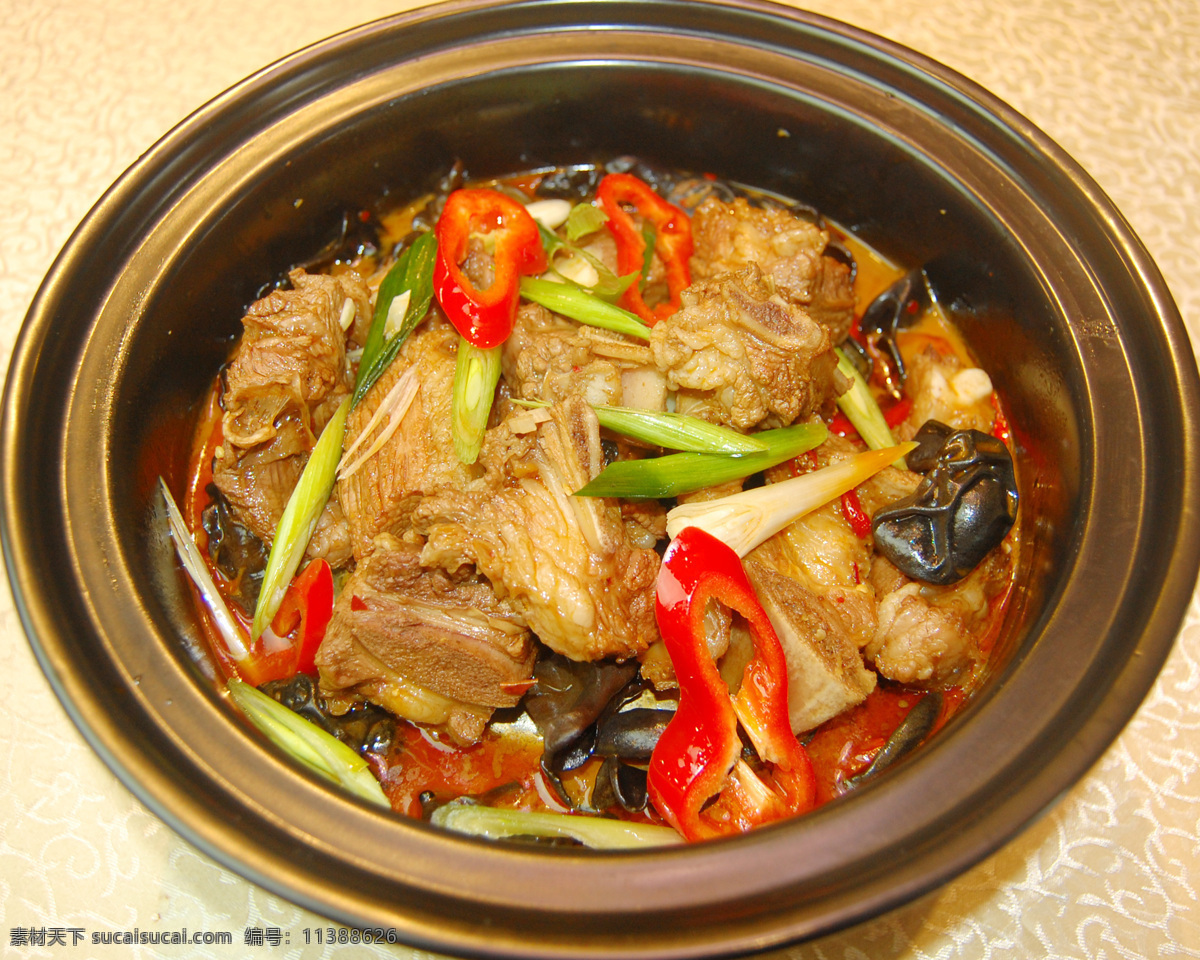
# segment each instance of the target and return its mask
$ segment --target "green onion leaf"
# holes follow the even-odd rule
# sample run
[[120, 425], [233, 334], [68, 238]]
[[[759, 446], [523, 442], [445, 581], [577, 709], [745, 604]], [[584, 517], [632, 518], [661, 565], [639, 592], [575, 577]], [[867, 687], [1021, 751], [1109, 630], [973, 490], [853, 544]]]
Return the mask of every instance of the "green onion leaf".
[[[420, 235], [401, 255], [385, 277], [377, 294], [375, 312], [360, 361], [352, 403], [357, 405], [386, 369], [412, 331], [428, 312], [433, 296], [432, 278], [437, 246], [435, 235], [431, 232]], [[389, 315], [393, 302], [407, 292], [409, 296], [404, 314], [391, 337], [386, 335]]]
[[656, 232], [654, 226], [650, 221], [646, 221], [642, 228], [642, 235], [645, 246], [640, 276], [640, 281], [643, 286], [646, 282], [650, 272], [657, 240]]
[[572, 242], [597, 231], [603, 227], [608, 218], [602, 209], [590, 203], [578, 203], [571, 209], [566, 222], [567, 239]]
[[718, 454], [743, 454], [768, 450], [767, 442], [750, 435], [745, 435], [726, 427], [684, 414], [603, 405], [594, 407], [601, 425], [613, 431], [646, 442], [674, 450]]
[[[608, 302], [615, 302], [638, 277], [636, 271], [623, 277], [616, 274], [600, 259], [591, 253], [563, 239], [554, 232], [539, 224], [539, 230], [545, 252], [554, 272], [570, 283], [591, 294]], [[560, 252], [564, 252], [571, 258], [578, 257], [592, 266], [597, 276], [597, 282], [589, 286], [563, 274], [554, 265], [554, 258]]]
[[[851, 389], [837, 399], [837, 404], [858, 432], [863, 441], [872, 449], [885, 449], [895, 445], [895, 440], [880, 408], [863, 377], [840, 348], [834, 348], [838, 359], [838, 370], [851, 381]], [[898, 460], [896, 466], [905, 469], [905, 464]]]
[[462, 463], [471, 464], [476, 462], [481, 448], [501, 371], [501, 346], [483, 350], [460, 336], [453, 384], [451, 409], [453, 442], [456, 454]]
[[340, 785], [358, 797], [374, 804], [390, 809], [390, 804], [365, 759], [344, 743], [252, 686], [236, 678], [228, 681], [227, 688], [234, 702], [257, 728], [283, 751], [318, 774]]
[[280, 519], [269, 555], [252, 624], [252, 639], [257, 639], [272, 620], [303, 557], [309, 541], [332, 491], [344, 439], [346, 418], [352, 401], [346, 397], [322, 432]]
[[543, 248], [549, 261], [559, 250], [572, 249], [571, 245], [564, 240], [554, 231], [550, 229], [538, 221], [537, 225]]
[[524, 276], [521, 281], [520, 290], [521, 297], [539, 304], [554, 312], [583, 323], [634, 337], [645, 341], [649, 340], [649, 327], [634, 314], [588, 293], [571, 283], [561, 283]]
[[637, 460], [617, 461], [608, 465], [596, 478], [576, 492], [574, 496], [617, 497], [629, 499], [657, 499], [672, 497], [743, 478], [783, 462], [816, 447], [826, 439], [828, 432], [824, 424], [817, 421], [759, 433], [754, 436], [767, 444], [767, 450], [739, 455], [724, 455], [688, 452]]
[[191, 537], [183, 517], [163, 478], [159, 476], [159, 486], [167, 511], [169, 529], [179, 557], [206, 605], [232, 659], [238, 662], [243, 661], [250, 655], [237, 622], [213, 580], [207, 565]]
[[601, 817], [488, 807], [460, 799], [438, 807], [431, 816], [431, 822], [440, 827], [462, 833], [496, 839], [520, 836], [571, 838], [594, 849], [625, 849], [678, 844], [683, 840], [672, 828], [650, 824], [642, 824]]
[[[729, 428], [683, 414], [605, 405], [592, 405], [602, 426], [623, 435], [648, 443], [674, 450], [723, 454], [752, 453], [768, 449], [768, 444], [756, 436], [742, 434]], [[511, 398], [514, 404], [534, 408], [550, 407], [549, 402]]]

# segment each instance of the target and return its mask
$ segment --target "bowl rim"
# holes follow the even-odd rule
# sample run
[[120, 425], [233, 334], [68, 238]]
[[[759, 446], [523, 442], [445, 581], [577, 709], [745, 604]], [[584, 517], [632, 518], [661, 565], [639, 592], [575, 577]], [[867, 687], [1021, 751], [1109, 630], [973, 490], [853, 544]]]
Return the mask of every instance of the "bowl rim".
[[[1200, 390], [1186, 330], [1161, 276], [1131, 229], [1094, 182], [1038, 129], [979, 86], [918, 53], [833, 20], [754, 0], [699, 5], [671, 0], [637, 4], [614, 0], [573, 3], [576, 24], [593, 13], [608, 20], [613, 38], [653, 31], [658, 16], [699, 44], [719, 44], [721, 32], [762, 45], [768, 31], [780, 32], [774, 47], [785, 50], [803, 38], [844, 55], [849, 69], [885, 60], [917, 88], [933, 88], [968, 114], [988, 117], [999, 134], [1032, 147], [1108, 225], [1108, 235], [1153, 303], [1184, 409], [1181, 460], [1172, 476], [1186, 505], [1157, 603], [1147, 615], [1135, 653], [1107, 682], [1105, 701], [1061, 748], [1058, 767], [1024, 779], [1024, 794], [997, 796], [970, 827], [946, 839], [936, 810], [909, 839], [914, 850], [939, 845], [938, 866], [903, 864], [886, 880], [865, 867], [857, 882], [837, 877], [836, 894], [816, 898], [817, 910], [792, 902], [812, 884], [785, 861], [796, 853], [780, 832], [812, 842], [814, 858], [834, 862], [826, 825], [836, 815], [846, 830], [871, 832], [872, 792], [794, 823], [733, 841], [744, 854], [732, 870], [726, 842], [657, 854], [641, 883], [629, 856], [531, 852], [445, 835], [420, 825], [398, 825], [332, 792], [227, 725], [228, 748], [238, 766], [268, 766], [278, 787], [253, 796], [230, 786], [209, 760], [159, 732], [173, 723], [168, 714], [186, 712], [197, 723], [220, 721], [223, 706], [212, 692], [198, 691], [171, 704], [149, 678], [133, 692], [137, 708], [156, 728], [148, 732], [121, 727], [122, 710], [97, 685], [120, 671], [73, 662], [52, 606], [62, 600], [30, 576], [39, 532], [21, 513], [30, 481], [20, 461], [31, 440], [24, 430], [43, 349], [50, 349], [55, 303], [74, 283], [90, 246], [99, 242], [123, 209], [182, 153], [206, 142], [225, 117], [269, 90], [297, 83], [383, 35], [407, 31], [417, 51], [422, 28], [460, 37], [482, 20], [491, 31], [551, 29], [567, 4], [546, 0], [507, 4], [459, 0], [390, 17], [323, 41], [270, 65], [214, 99], [166, 135], [109, 189], [68, 240], [34, 301], [14, 347], [0, 425], [4, 481], [0, 533], [16, 606], [38, 661], [75, 725], [111, 769], [149, 808], [202, 851], [261, 886], [343, 923], [403, 928], [405, 940], [430, 949], [491, 956], [613, 955], [679, 957], [765, 949], [859, 921], [928, 891], [1003, 845], [1094, 763], [1140, 704], [1172, 646], [1200, 569], [1200, 518], [1196, 468]], [[546, 929], [546, 918], [471, 880], [470, 904], [499, 918], [493, 930], [476, 931], [438, 898], [452, 895], [432, 881], [448, 864], [466, 876], [500, 860], [517, 875], [515, 887], [526, 890], [551, 861], [565, 883], [552, 912], [593, 933], [622, 911], [670, 914], [670, 937], [607, 938], [589, 945]], [[325, 841], [346, 817], [360, 825], [364, 836], [402, 836], [419, 880], [393, 884], [413, 905], [399, 909], [382, 895], [366, 906], [319, 875], [341, 861]], [[238, 824], [205, 806], [208, 798], [164, 773], [181, 765], [200, 766], [212, 793], [233, 790], [243, 803]], [[682, 869], [718, 877], [701, 905], [657, 887]], [[298, 828], [273, 824], [269, 801], [289, 793], [318, 811]], [[921, 796], [920, 767], [911, 766], [889, 776], [888, 793], [911, 804]], [[599, 865], [614, 886], [585, 908], [588, 878]], [[269, 836], [252, 861], [241, 855], [247, 823]], [[683, 928], [700, 910], [719, 910], [722, 930], [702, 922], [691, 935]], [[1023, 763], [1023, 743], [996, 750], [1001, 770]], [[75, 543], [72, 550], [102, 564], [113, 559], [97, 546]], [[112, 610], [104, 597], [91, 596], [86, 616], [101, 619]], [[298, 865], [292, 847], [303, 834], [312, 843], [304, 865]], [[100, 630], [98, 641], [114, 664], [118, 660]], [[168, 677], [174, 668], [166, 656], [154, 661]], [[776, 890], [774, 876], [791, 877], [788, 887]], [[930, 764], [948, 752], [931, 745]], [[753, 895], [765, 898], [763, 909], [747, 904]], [[63, 503], [64, 525], [75, 507]], [[1064, 695], [1062, 711], [1079, 704]], [[1097, 466], [1100, 451], [1085, 451]], [[976, 796], [990, 784], [974, 784]]]

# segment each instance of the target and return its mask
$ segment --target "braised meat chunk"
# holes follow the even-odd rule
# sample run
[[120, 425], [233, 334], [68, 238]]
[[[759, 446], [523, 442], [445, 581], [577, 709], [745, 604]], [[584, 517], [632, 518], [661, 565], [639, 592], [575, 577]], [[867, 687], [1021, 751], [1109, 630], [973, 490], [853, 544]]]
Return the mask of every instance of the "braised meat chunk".
[[979, 645], [979, 633], [986, 620], [998, 585], [1005, 582], [1010, 561], [1003, 551], [994, 552], [963, 580], [948, 586], [940, 586], [909, 580], [883, 557], [876, 557], [871, 570], [871, 580], [879, 598], [877, 631], [864, 650], [868, 660], [882, 676], [904, 683], [918, 684], [945, 683], [967, 670], [984, 655]]
[[244, 333], [230, 360], [225, 376], [223, 429], [226, 443], [243, 450], [276, 441], [281, 456], [307, 451], [350, 387], [351, 379], [345, 351], [344, 318], [370, 314], [371, 306], [367, 287], [353, 273], [334, 277], [295, 270], [288, 276], [293, 287], [275, 291], [251, 305], [243, 320]]
[[991, 380], [981, 368], [964, 365], [957, 357], [928, 348], [911, 359], [908, 372], [908, 390], [914, 398], [912, 410], [905, 425], [905, 433], [912, 435], [927, 421], [936, 420], [958, 429], [975, 429], [986, 433], [991, 429], [995, 412], [991, 402], [993, 390]]
[[502, 357], [504, 382], [513, 396], [521, 399], [554, 402], [576, 393], [592, 404], [619, 405], [661, 410], [665, 407], [667, 391], [665, 379], [655, 367], [649, 348], [644, 344], [605, 330], [580, 324], [555, 314], [537, 304], [526, 303], [518, 311], [512, 332], [505, 342]]
[[477, 579], [456, 580], [439, 570], [426, 570], [419, 562], [420, 548], [383, 534], [344, 585], [316, 660], [324, 695], [358, 694], [414, 722], [446, 723], [461, 741], [477, 740], [493, 708], [515, 706], [531, 675], [535, 654], [530, 632], [511, 607], [497, 598], [489, 585]]
[[[343, 330], [358, 314], [371, 312], [367, 287], [353, 274], [333, 277], [296, 270], [289, 275], [292, 288], [277, 290], [252, 305], [243, 319], [244, 333], [228, 364], [223, 381], [223, 444], [217, 449], [212, 476], [239, 522], [269, 542], [317, 437], [352, 386]], [[331, 500], [308, 552], [310, 556], [323, 556], [337, 567], [349, 558], [349, 542], [339, 505]]]
[[852, 614], [843, 605], [807, 591], [794, 580], [758, 561], [748, 560], [745, 564], [746, 571], [783, 647], [788, 666], [788, 697], [789, 717], [794, 733], [810, 730], [864, 700], [876, 686], [876, 674], [864, 665]]
[[413, 528], [427, 538], [421, 562], [453, 572], [472, 565], [492, 583], [497, 595], [513, 605], [545, 646], [574, 660], [634, 657], [658, 636], [654, 618], [654, 587], [660, 559], [654, 549], [632, 545], [617, 500], [571, 496], [599, 473], [603, 461], [597, 418], [585, 401], [573, 396], [545, 411], [550, 415], [529, 432], [523, 421], [517, 434], [505, 423], [489, 431], [480, 458], [489, 475], [463, 492], [448, 492], [425, 497], [413, 513]]
[[[348, 521], [354, 555], [361, 559], [370, 549], [373, 539], [382, 532], [404, 533], [412, 510], [424, 495], [445, 489], [460, 490], [477, 478], [481, 470], [461, 463], [454, 452], [450, 421], [445, 413], [450, 407], [458, 334], [448, 322], [432, 317], [414, 332], [394, 361], [349, 416], [347, 423], [346, 447], [353, 445], [375, 417], [376, 411], [400, 378], [413, 369], [420, 385], [399, 424], [387, 441], [352, 473], [338, 481], [337, 492]], [[387, 418], [380, 418], [363, 445], [369, 449], [370, 442], [387, 429]]]
[[850, 329], [855, 304], [850, 266], [826, 253], [831, 239], [827, 231], [808, 220], [778, 206], [754, 205], [742, 197], [726, 204], [713, 196], [698, 207], [692, 221], [695, 250], [691, 263], [694, 280], [708, 280], [756, 263], [785, 301], [803, 308], [810, 317], [828, 330], [834, 343], [840, 343]]
[[821, 410], [848, 386], [836, 369], [837, 361], [828, 332], [812, 320], [803, 310], [783, 300], [757, 266], [751, 265], [736, 272], [694, 284], [683, 293], [681, 310], [652, 328], [650, 344], [656, 364], [665, 374], [669, 385], [679, 391], [677, 410], [740, 429], [787, 425]]

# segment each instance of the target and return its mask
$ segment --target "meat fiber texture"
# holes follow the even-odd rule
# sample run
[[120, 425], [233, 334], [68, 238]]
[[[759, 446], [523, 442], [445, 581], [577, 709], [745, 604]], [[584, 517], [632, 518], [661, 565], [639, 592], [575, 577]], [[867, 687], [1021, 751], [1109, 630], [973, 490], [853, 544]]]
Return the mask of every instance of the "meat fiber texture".
[[803, 309], [809, 317], [827, 329], [834, 344], [842, 342], [850, 329], [855, 304], [850, 266], [828, 255], [830, 237], [827, 231], [805, 218], [778, 207], [753, 205], [741, 197], [728, 204], [712, 197], [697, 208], [692, 221], [695, 250], [691, 265], [694, 281], [702, 281], [739, 271], [752, 264], [757, 266], [776, 292], [787, 302]]
[[578, 498], [571, 495], [598, 474], [603, 462], [598, 422], [592, 409], [577, 395], [547, 409], [549, 415], [533, 432], [514, 433], [503, 424], [488, 433], [480, 457], [487, 476], [464, 489], [426, 496], [412, 514], [413, 529], [426, 538], [421, 563], [454, 572], [471, 565], [490, 581], [499, 597], [511, 604], [545, 645], [574, 660], [594, 660], [609, 656], [625, 659], [641, 653], [658, 636], [654, 616], [654, 586], [660, 559], [654, 549], [631, 544], [618, 501], [602, 498]]
[[[336, 277], [308, 274], [299, 269], [290, 273], [291, 289], [276, 290], [252, 305], [243, 319], [244, 332], [230, 360], [224, 377], [222, 426], [224, 441], [214, 461], [213, 480], [229, 503], [236, 518], [258, 536], [269, 542], [319, 433], [350, 390], [351, 382], [341, 318], [348, 302], [356, 315], [370, 315], [371, 305], [366, 285], [353, 273]], [[349, 541], [339, 506], [334, 499], [322, 517], [308, 554], [324, 556], [337, 567], [349, 558]]]
[[436, 313], [414, 331], [395, 360], [350, 415], [347, 422], [346, 447], [357, 440], [396, 381], [414, 366], [419, 374], [419, 389], [398, 427], [385, 444], [352, 475], [337, 482], [338, 497], [347, 518], [354, 555], [360, 560], [369, 552], [376, 535], [385, 532], [402, 534], [408, 529], [410, 515], [423, 496], [442, 490], [460, 490], [483, 474], [479, 468], [462, 464], [454, 452], [449, 412], [459, 336], [453, 327]]
[[537, 304], [525, 303], [518, 312], [513, 330], [503, 347], [502, 366], [504, 380], [513, 396], [522, 399], [555, 402], [577, 394], [593, 405], [630, 405], [625, 395], [624, 385], [630, 373], [650, 368], [653, 362], [649, 349], [644, 345], [618, 334], [579, 324], [554, 314]]
[[780, 573], [761, 561], [747, 560], [746, 571], [782, 645], [788, 668], [788, 708], [792, 730], [797, 733], [811, 729], [863, 701], [876, 685], [876, 673], [865, 666], [857, 642], [853, 609], [807, 590], [795, 580]]
[[328, 696], [359, 693], [409, 719], [448, 723], [462, 741], [476, 740], [493, 708], [515, 706], [531, 673], [536, 654], [530, 632], [511, 606], [498, 599], [489, 585], [476, 577], [454, 578], [441, 571], [424, 569], [419, 562], [420, 548], [383, 533], [343, 587], [317, 657], [322, 692]]
[[878, 596], [878, 626], [874, 636], [864, 649], [865, 655], [882, 676], [904, 683], [919, 685], [944, 683], [969, 670], [981, 655], [978, 645], [978, 634], [988, 615], [995, 585], [1007, 582], [1007, 567], [1011, 559], [1003, 548], [994, 551], [964, 579], [946, 587], [910, 581], [883, 557], [877, 557], [871, 568], [871, 582]]
[[781, 299], [756, 265], [747, 266], [738, 272], [695, 283], [683, 292], [681, 309], [652, 328], [650, 344], [655, 363], [678, 393], [677, 410], [743, 430], [761, 426], [785, 426], [825, 408], [847, 387], [836, 370], [837, 361], [828, 332], [799, 308]]

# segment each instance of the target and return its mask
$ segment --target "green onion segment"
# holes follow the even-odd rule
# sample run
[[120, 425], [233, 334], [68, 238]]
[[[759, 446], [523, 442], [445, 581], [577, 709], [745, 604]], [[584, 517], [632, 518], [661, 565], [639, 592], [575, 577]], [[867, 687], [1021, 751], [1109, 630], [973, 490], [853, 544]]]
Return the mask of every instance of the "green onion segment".
[[356, 752], [333, 736], [249, 684], [235, 678], [228, 681], [227, 688], [232, 699], [256, 728], [287, 754], [318, 774], [338, 784], [360, 798], [377, 805], [390, 809], [390, 804], [366, 761]]
[[[651, 444], [672, 450], [721, 454], [751, 453], [768, 450], [768, 444], [754, 435], [746, 435], [725, 427], [684, 414], [606, 405], [592, 405], [601, 426], [620, 434]], [[521, 406], [543, 408], [551, 405], [545, 401], [521, 400], [513, 398], [512, 402]]]
[[501, 346], [482, 350], [460, 336], [452, 392], [451, 415], [454, 450], [460, 461], [465, 464], [475, 463], [480, 451], [501, 370]]
[[863, 452], [810, 473], [716, 499], [678, 505], [667, 513], [667, 534], [672, 537], [688, 526], [699, 527], [724, 542], [741, 556], [801, 517], [853, 489], [916, 447], [917, 443], [910, 442], [893, 447]]
[[657, 241], [657, 233], [653, 224], [647, 220], [642, 227], [642, 236], [644, 244], [643, 262], [640, 273], [639, 283], [644, 286], [650, 273]]
[[618, 461], [610, 464], [593, 480], [576, 492], [575, 496], [657, 499], [676, 496], [745, 477], [781, 463], [818, 446], [827, 439], [828, 431], [823, 423], [816, 421], [758, 433], [754, 436], [767, 444], [767, 449], [754, 453], [728, 455], [688, 452], [637, 460]]
[[250, 655], [237, 622], [213, 580], [208, 568], [189, 532], [183, 517], [163, 478], [159, 476], [160, 491], [166, 507], [170, 533], [180, 559], [206, 606], [231, 658], [238, 662], [243, 661]]
[[351, 404], [351, 397], [346, 397], [322, 432], [280, 519], [268, 559], [252, 624], [252, 639], [257, 639], [271, 622], [302, 559], [312, 534], [332, 491], [343, 444], [346, 420]]
[[522, 277], [520, 285], [520, 295], [554, 312], [583, 323], [648, 341], [650, 330], [636, 315], [587, 292], [572, 283], [564, 283], [529, 277]]
[[769, 450], [769, 444], [755, 435], [746, 435], [725, 427], [684, 414], [643, 410], [634, 408], [602, 405], [594, 407], [602, 426], [624, 435], [673, 450], [719, 454], [743, 454]]
[[[352, 403], [357, 405], [392, 361], [411, 332], [427, 313], [433, 298], [432, 278], [437, 249], [436, 236], [431, 232], [420, 235], [400, 256], [382, 281], [377, 295], [375, 312], [360, 361]], [[389, 337], [385, 336], [389, 312], [394, 301], [406, 292], [410, 294], [405, 312], [395, 333]]]
[[683, 840], [672, 828], [650, 824], [638, 824], [609, 818], [489, 807], [473, 803], [455, 801], [437, 808], [430, 817], [433, 824], [449, 830], [494, 839], [521, 836], [570, 838], [595, 849], [623, 849], [678, 844]]
[[[863, 441], [872, 449], [885, 449], [895, 445], [895, 440], [883, 414], [864, 379], [840, 348], [834, 348], [838, 359], [838, 370], [851, 381], [851, 389], [837, 399], [837, 404], [858, 432]], [[903, 469], [903, 463], [896, 463]]]
[[567, 239], [573, 243], [581, 238], [597, 231], [607, 222], [608, 218], [604, 211], [593, 204], [580, 202], [571, 208], [566, 221], [566, 227]]
[[[609, 302], [615, 302], [638, 277], [638, 273], [631, 273], [623, 277], [617, 275], [601, 260], [590, 252], [561, 237], [553, 231], [539, 223], [539, 229], [544, 249], [553, 271], [569, 283], [589, 294]], [[558, 252], [566, 251], [571, 259], [578, 258], [592, 266], [597, 275], [597, 283], [587, 286], [565, 276], [553, 265]], [[605, 214], [597, 208], [592, 208], [603, 218], [602, 223], [608, 219]]]

